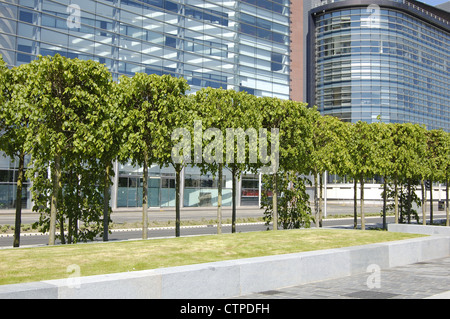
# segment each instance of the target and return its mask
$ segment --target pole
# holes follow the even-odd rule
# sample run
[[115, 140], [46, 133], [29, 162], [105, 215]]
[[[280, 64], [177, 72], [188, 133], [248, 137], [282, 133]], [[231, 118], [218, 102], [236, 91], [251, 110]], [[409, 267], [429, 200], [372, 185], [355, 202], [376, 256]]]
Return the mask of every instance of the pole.
[[260, 209], [261, 207], [261, 200], [262, 192], [261, 194], [262, 188], [262, 175], [263, 174], [259, 173], [259, 177], [258, 194], [259, 194], [258, 197], [258, 205]]

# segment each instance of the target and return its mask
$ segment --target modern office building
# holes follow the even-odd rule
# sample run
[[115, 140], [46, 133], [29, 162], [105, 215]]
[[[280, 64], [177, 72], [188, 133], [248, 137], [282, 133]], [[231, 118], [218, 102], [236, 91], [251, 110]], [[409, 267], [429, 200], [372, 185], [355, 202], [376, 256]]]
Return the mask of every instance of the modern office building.
[[443, 129], [450, 132], [450, 14], [446, 11], [411, 0], [359, 0], [331, 1], [321, 1], [319, 6], [310, 11], [310, 53], [312, 65], [308, 78], [308, 97], [311, 104], [317, 105], [322, 113], [336, 116], [346, 121], [356, 122], [360, 120], [368, 122], [376, 121], [379, 115], [384, 122], [399, 123], [409, 122], [423, 124], [429, 129]]
[[[412, 122], [425, 125], [429, 129], [443, 129], [450, 132], [450, 2], [434, 7], [412, 0], [317, 0], [312, 3], [307, 17], [308, 23], [303, 32], [307, 34], [304, 47], [308, 70], [306, 70], [306, 100], [312, 105], [317, 105], [322, 114], [336, 116], [344, 121], [355, 122], [359, 121], [374, 122], [380, 117], [383, 122], [396, 123]], [[349, 182], [344, 176], [328, 175], [328, 198], [338, 200], [351, 200], [353, 196], [353, 186], [344, 184]], [[366, 199], [379, 201], [381, 197], [380, 179], [366, 180], [365, 189]], [[444, 192], [439, 184], [432, 188], [435, 199], [442, 199]]]
[[[69, 58], [90, 59], [106, 64], [116, 81], [120, 75], [132, 75], [138, 72], [153, 74], [169, 74], [186, 78], [193, 92], [204, 87], [244, 90], [257, 96], [273, 96], [289, 99], [290, 12], [288, 0], [257, 1], [253, 0], [99, 0], [0, 0], [0, 54], [10, 67], [31, 62], [38, 55], [54, 55], [58, 53]], [[138, 207], [142, 201], [141, 183], [143, 170], [127, 165], [117, 165], [115, 185], [113, 191], [113, 207]], [[218, 179], [202, 175], [197, 168], [187, 168], [184, 172], [184, 206], [215, 205]], [[173, 169], [151, 166], [150, 171], [150, 205], [156, 207], [175, 206], [175, 175]], [[14, 207], [16, 171], [14, 162], [0, 155], [0, 208]], [[239, 197], [241, 205], [258, 204], [258, 176], [245, 175], [242, 179]], [[231, 205], [231, 174], [225, 173], [224, 205]], [[29, 184], [24, 188], [24, 205], [30, 209]]]
[[100, 1], [84, 0], [70, 1], [34, 0], [0, 1], [1, 15], [1, 52], [8, 65], [13, 66], [30, 62], [37, 55], [53, 55], [57, 53], [71, 58], [90, 59], [106, 64], [116, 80], [120, 74], [132, 75], [138, 72], [173, 75], [186, 77], [193, 90], [208, 86], [227, 89], [244, 90], [259, 96], [277, 96], [289, 99], [289, 4], [287, 0], [265, 1], [144, 0], [140, 1], [122, 0]]

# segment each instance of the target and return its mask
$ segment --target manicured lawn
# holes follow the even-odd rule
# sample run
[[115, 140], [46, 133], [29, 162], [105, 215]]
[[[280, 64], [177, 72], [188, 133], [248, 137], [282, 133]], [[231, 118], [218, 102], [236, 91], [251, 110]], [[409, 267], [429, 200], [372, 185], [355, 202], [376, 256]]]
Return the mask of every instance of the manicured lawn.
[[79, 265], [82, 276], [134, 271], [235, 259], [335, 248], [420, 237], [421, 235], [388, 232], [382, 231], [340, 230], [322, 229], [304, 229], [300, 230], [255, 232], [249, 233], [226, 234], [218, 236], [203, 236], [118, 242], [81, 244], [31, 248], [7, 249], [0, 250], [0, 285], [45, 280], [66, 278], [70, 275], [67, 271], [68, 266], [74, 264]]

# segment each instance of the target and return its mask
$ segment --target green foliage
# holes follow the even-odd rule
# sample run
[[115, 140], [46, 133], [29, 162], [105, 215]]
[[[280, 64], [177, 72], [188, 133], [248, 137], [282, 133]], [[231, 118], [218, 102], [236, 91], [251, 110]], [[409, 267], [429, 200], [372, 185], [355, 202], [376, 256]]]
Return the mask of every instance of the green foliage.
[[322, 188], [323, 184], [322, 179], [323, 174], [326, 170], [332, 173], [348, 173], [349, 157], [349, 149], [348, 142], [350, 134], [349, 126], [345, 123], [334, 117], [326, 116], [321, 116], [319, 112], [315, 109], [310, 109], [308, 116], [308, 121], [309, 125], [308, 130], [310, 133], [305, 137], [307, 148], [306, 156], [301, 159], [306, 169], [305, 174], [311, 173], [313, 177], [315, 189], [314, 196], [314, 208], [316, 225], [320, 227], [322, 220], [322, 211], [321, 206]]
[[350, 126], [351, 130], [351, 141], [348, 147], [350, 160], [348, 168], [351, 176], [358, 177], [370, 177], [374, 175], [376, 170], [376, 162], [378, 158], [377, 153], [379, 142], [379, 136], [375, 126], [359, 120], [355, 125]]
[[450, 151], [449, 138], [450, 134], [445, 132], [442, 130], [432, 130], [426, 132], [426, 144], [427, 142], [426, 156], [427, 164], [424, 169], [427, 169], [423, 175], [434, 181], [445, 182], [449, 172], [450, 162]]
[[23, 70], [26, 66], [15, 68], [8, 71], [4, 65], [0, 67], [1, 87], [1, 97], [0, 130], [2, 131], [0, 138], [0, 149], [12, 158], [19, 155], [25, 151], [25, 144], [27, 137], [28, 130], [27, 129], [29, 116], [28, 112], [29, 108], [29, 102], [23, 94], [24, 88], [24, 74]]
[[395, 133], [395, 124], [388, 124], [380, 122], [376, 122], [371, 124], [374, 129], [377, 136], [377, 148], [373, 151], [375, 152], [374, 161], [374, 167], [373, 169], [374, 173], [383, 176], [388, 176], [392, 173], [394, 157], [394, 142], [393, 138]]
[[102, 106], [109, 104], [112, 83], [111, 76], [106, 67], [93, 61], [73, 60], [57, 55], [53, 57], [40, 57], [23, 68], [25, 78], [24, 85], [25, 93], [31, 107], [30, 114], [30, 135], [27, 143], [34, 156], [53, 161], [55, 155], [65, 156], [65, 152], [72, 153], [87, 157], [91, 155], [96, 150], [101, 150], [104, 146], [94, 135], [99, 133], [92, 128], [98, 120], [102, 111]]
[[[237, 136], [231, 144], [231, 139], [225, 141], [225, 147], [227, 154], [231, 154], [231, 156], [227, 156], [226, 161], [227, 166], [232, 170], [234, 169], [238, 175], [245, 170], [256, 172], [258, 166], [258, 158], [251, 158], [250, 154], [258, 155], [258, 151], [251, 144], [249, 138], [245, 137], [247, 143], [246, 143], [243, 155], [237, 144], [239, 139], [239, 135], [236, 129], [242, 129], [245, 133], [249, 130], [253, 130], [258, 134], [258, 129], [261, 127], [262, 115], [258, 110], [257, 104], [258, 100], [256, 97], [245, 92], [237, 92], [229, 90], [232, 100], [228, 108], [229, 112], [226, 116], [228, 121], [226, 130], [233, 129]], [[230, 147], [232, 151], [228, 151]]]
[[310, 116], [311, 110], [307, 108], [305, 103], [288, 100], [283, 100], [276, 98], [265, 97], [258, 98], [256, 107], [262, 116], [262, 120], [260, 127], [267, 129], [268, 140], [273, 146], [274, 142], [272, 138], [271, 129], [279, 129], [279, 167], [288, 170], [294, 170], [298, 172], [305, 173], [309, 172], [307, 167], [309, 157], [310, 151], [308, 147], [311, 142], [311, 129]]
[[[278, 173], [277, 187], [280, 194], [281, 194], [278, 199], [278, 224], [284, 229], [297, 229], [302, 227], [309, 228], [313, 219], [309, 205], [309, 196], [306, 192], [307, 179], [292, 171], [288, 171], [286, 172]], [[265, 208], [264, 219], [267, 225], [273, 221], [273, 214], [274, 214], [272, 197], [273, 191], [273, 179], [269, 176], [266, 175], [263, 177], [264, 189], [261, 200], [261, 206]]]
[[427, 162], [426, 147], [426, 141], [425, 128], [416, 124], [404, 123], [402, 124], [389, 124], [393, 126], [393, 146], [391, 150], [392, 154], [392, 158], [391, 175], [399, 180], [404, 180], [418, 178], [421, 176], [426, 176], [430, 170]]
[[[120, 95], [119, 102], [127, 115], [123, 122], [125, 142], [120, 152], [120, 160], [125, 161], [129, 160], [143, 168], [143, 181], [142, 185], [143, 199], [142, 205], [143, 213], [143, 232], [142, 236], [145, 240], [148, 236], [147, 232], [148, 218], [147, 212], [148, 206], [148, 167], [153, 163], [158, 163], [162, 166], [172, 162], [171, 150], [173, 146], [171, 138], [173, 130], [184, 124], [181, 119], [186, 119], [189, 113], [182, 108], [185, 104], [184, 96], [189, 87], [185, 79], [177, 78], [167, 75], [160, 76], [153, 74], [136, 73], [132, 78], [121, 76], [118, 87], [118, 91]], [[179, 179], [181, 167], [177, 164], [177, 181]], [[179, 201], [179, 183], [177, 183], [177, 204]], [[177, 234], [179, 224], [177, 221]], [[177, 217], [178, 211], [179, 204], [177, 205]]]
[[[399, 201], [399, 222], [403, 223], [407, 221], [409, 223], [413, 217], [419, 224], [419, 216], [417, 210], [413, 208], [414, 204], [418, 207], [422, 206], [421, 199], [417, 196], [416, 191], [417, 188], [416, 185], [419, 182], [417, 181], [409, 185], [405, 184], [400, 185], [397, 189], [397, 194]], [[391, 183], [387, 183], [387, 198], [394, 198], [395, 194], [395, 186]], [[395, 207], [395, 203], [391, 203], [386, 206], [387, 212], [394, 212]]]
[[[63, 241], [73, 242], [92, 239], [101, 232], [102, 201], [101, 187], [104, 180], [103, 175], [105, 164], [101, 160], [107, 152], [113, 149], [114, 141], [111, 136], [115, 126], [107, 116], [111, 114], [108, 109], [113, 103], [113, 85], [111, 75], [104, 65], [91, 61], [73, 60], [57, 55], [53, 57], [41, 57], [27, 65], [18, 68], [18, 77], [21, 81], [23, 98], [27, 106], [27, 134], [25, 146], [32, 156], [27, 177], [33, 182], [32, 191], [35, 205], [32, 210], [42, 212], [39, 224], [52, 235], [55, 231], [56, 221], [60, 222], [62, 230], [66, 218], [71, 226], [66, 237], [63, 231], [58, 237]], [[79, 221], [86, 227], [84, 232], [76, 227]]]
[[[70, 163], [63, 162], [64, 172], [61, 179], [62, 188], [59, 194], [58, 203], [59, 201], [58, 211], [56, 219], [59, 222], [62, 218], [67, 221], [67, 225], [62, 225], [67, 232], [61, 232], [55, 236], [63, 242], [71, 243], [84, 242], [92, 240], [103, 233], [103, 189], [104, 171], [98, 161], [88, 161], [81, 163], [74, 160]], [[33, 210], [41, 213], [39, 221], [34, 224], [34, 227], [39, 227], [44, 232], [49, 231], [50, 223], [50, 208], [49, 204], [53, 185], [51, 180], [48, 177], [48, 168], [44, 164], [39, 172], [33, 168], [35, 175], [32, 188], [34, 204]]]
[[350, 135], [348, 123], [345, 123], [334, 117], [328, 116], [321, 116], [315, 109], [311, 109], [310, 114], [310, 118], [311, 132], [307, 164], [310, 171], [316, 174], [320, 174], [326, 171], [333, 173], [343, 172], [349, 164], [349, 147], [348, 143]]
[[[450, 174], [450, 134], [441, 130], [428, 131], [418, 124], [345, 123], [334, 117], [321, 116], [316, 108], [309, 108], [303, 103], [266, 97], [255, 97], [244, 92], [206, 88], [186, 97], [189, 87], [185, 79], [165, 75], [161, 76], [138, 73], [131, 77], [122, 77], [116, 84], [106, 67], [93, 61], [72, 60], [58, 55], [53, 57], [41, 57], [30, 63], [9, 70], [0, 58], [0, 149], [12, 157], [27, 153], [31, 158], [27, 172], [28, 179], [32, 182], [33, 210], [43, 213], [39, 224], [43, 230], [54, 232], [56, 223], [60, 223], [61, 240], [72, 242], [91, 240], [105, 230], [109, 221], [108, 192], [113, 174], [112, 163], [115, 159], [145, 167], [153, 163], [164, 165], [175, 164], [178, 178], [181, 167], [189, 163], [187, 159], [182, 164], [173, 162], [172, 151], [177, 141], [172, 140], [172, 132], [178, 128], [184, 128], [190, 133], [191, 161], [196, 162], [203, 172], [217, 173], [221, 162], [237, 177], [244, 171], [256, 172], [266, 165], [249, 137], [245, 136], [245, 149], [237, 146], [238, 136], [232, 141], [226, 141], [227, 129], [242, 129], [243, 134], [254, 129], [259, 136], [261, 129], [267, 129], [268, 145], [275, 143], [270, 129], [279, 129], [279, 165], [273, 175], [264, 177], [266, 188], [279, 195], [270, 201], [266, 193], [261, 199], [266, 209], [266, 221], [277, 220], [283, 228], [309, 227], [312, 218], [305, 189], [306, 181], [297, 174], [317, 176], [325, 171], [341, 175], [348, 175], [360, 180], [378, 174], [400, 186], [398, 193], [402, 216], [414, 217], [418, 214], [411, 207], [417, 199], [413, 190], [419, 180], [448, 181]], [[196, 158], [195, 148], [200, 146], [204, 153], [212, 139], [203, 138], [203, 145], [194, 145], [194, 123], [197, 119], [202, 121], [202, 134], [209, 128], [216, 128], [223, 138], [221, 146], [222, 158], [206, 162], [203, 158]], [[258, 153], [256, 160], [251, 156]]]
[[[220, 88], [221, 89], [215, 89], [208, 87], [197, 91], [195, 95], [195, 100], [198, 107], [197, 112], [197, 119], [201, 121], [203, 138], [202, 145], [193, 145], [198, 150], [202, 149], [203, 158], [198, 158], [200, 154], [194, 150], [195, 163], [205, 172], [209, 171], [216, 175], [219, 169], [219, 165], [226, 162], [225, 142], [226, 129], [231, 127], [233, 119], [230, 116], [233, 111], [232, 107], [233, 101], [233, 96], [234, 92]], [[198, 143], [200, 141], [194, 141]]]
[[310, 154], [308, 149], [308, 145], [311, 140], [311, 133], [310, 112], [318, 112], [314, 109], [308, 109], [306, 104], [293, 101], [283, 101], [282, 104], [285, 113], [279, 126], [280, 134], [280, 167], [285, 170], [293, 170], [300, 173], [308, 173], [307, 165]]
[[171, 142], [170, 138], [172, 130], [181, 124], [181, 116], [177, 112], [182, 105], [180, 100], [185, 94], [189, 87], [186, 80], [177, 78], [167, 75], [160, 76], [153, 74], [138, 73], [131, 77], [122, 76], [119, 81], [120, 104], [124, 106], [124, 111], [128, 115], [124, 120], [126, 142], [121, 151], [121, 158], [124, 160], [130, 159], [135, 164], [143, 166], [145, 161], [166, 163], [170, 158], [170, 152], [166, 152]]

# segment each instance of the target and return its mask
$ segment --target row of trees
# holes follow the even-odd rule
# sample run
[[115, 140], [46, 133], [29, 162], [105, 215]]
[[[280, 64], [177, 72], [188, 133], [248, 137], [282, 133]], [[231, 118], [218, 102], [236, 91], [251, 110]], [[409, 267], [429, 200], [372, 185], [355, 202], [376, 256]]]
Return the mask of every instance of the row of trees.
[[[322, 176], [324, 171], [352, 177], [356, 183], [376, 174], [393, 183], [396, 204], [400, 185], [413, 185], [418, 181], [432, 180], [447, 182], [447, 216], [448, 212], [448, 181], [450, 173], [450, 135], [443, 131], [428, 131], [419, 125], [374, 123], [345, 123], [333, 117], [323, 116], [314, 108], [309, 108], [303, 103], [266, 97], [258, 98], [244, 92], [206, 88], [188, 96], [189, 86], [185, 80], [167, 75], [162, 76], [142, 74], [121, 78], [115, 83], [104, 65], [91, 61], [73, 60], [57, 55], [53, 57], [43, 57], [10, 70], [0, 60], [0, 150], [19, 161], [16, 208], [16, 221], [14, 246], [19, 246], [20, 235], [21, 187], [26, 178], [32, 181], [33, 210], [41, 213], [40, 223], [49, 234], [49, 245], [55, 244], [57, 223], [60, 230], [59, 237], [64, 244], [90, 240], [99, 234], [107, 241], [111, 210], [109, 204], [113, 161], [130, 162], [143, 168], [143, 238], [147, 238], [148, 213], [148, 168], [150, 164], [173, 165], [176, 173], [176, 236], [180, 236], [180, 173], [185, 165], [194, 164], [218, 176], [218, 232], [221, 232], [221, 198], [223, 169], [229, 169], [233, 175], [232, 205], [233, 233], [236, 219], [236, 180], [243, 171], [256, 171], [268, 165], [267, 157], [260, 151], [272, 143], [272, 165], [277, 152], [276, 170], [272, 171], [266, 183], [272, 192], [267, 215], [277, 230], [279, 224], [278, 201], [294, 209], [297, 222], [282, 223], [284, 228], [309, 223], [306, 217], [310, 212], [304, 192], [286, 192], [302, 189], [300, 175], [313, 175], [316, 189], [314, 218], [317, 225], [321, 225]], [[251, 130], [262, 133], [261, 129], [267, 129], [267, 144], [258, 141], [260, 156], [254, 157], [255, 152], [249, 140], [244, 150], [237, 146], [238, 136], [222, 141], [229, 129], [246, 133], [250, 141]], [[364, 230], [364, 187], [361, 187], [361, 225]], [[26, 153], [31, 159], [25, 174], [24, 161]], [[287, 185], [283, 194], [279, 194], [279, 184]], [[179, 128], [184, 128], [181, 134], [172, 134]], [[356, 220], [356, 197], [355, 193], [355, 224]], [[398, 204], [395, 209], [398, 221]]]

